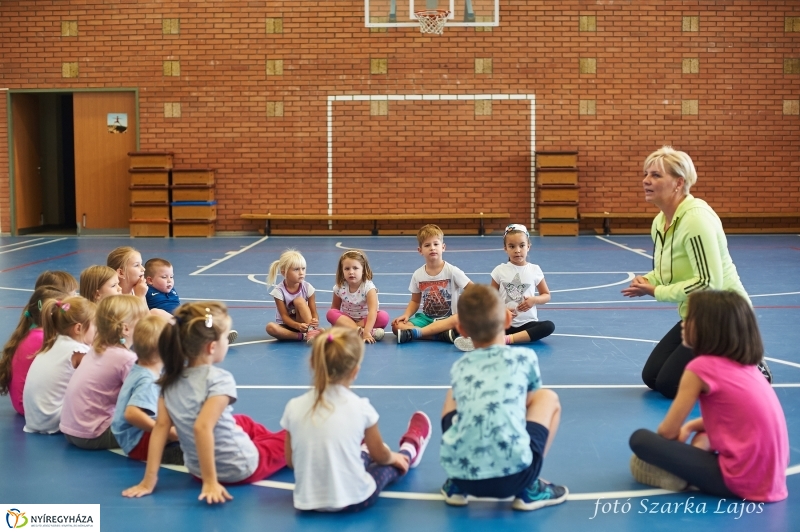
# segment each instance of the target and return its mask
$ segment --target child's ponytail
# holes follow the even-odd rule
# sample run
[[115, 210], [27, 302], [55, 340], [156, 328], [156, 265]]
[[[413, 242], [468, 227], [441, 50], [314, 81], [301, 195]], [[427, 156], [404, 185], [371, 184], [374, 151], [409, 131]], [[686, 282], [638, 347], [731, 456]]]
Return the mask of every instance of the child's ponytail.
[[301, 253], [294, 249], [288, 249], [282, 253], [278, 260], [271, 263], [267, 278], [267, 284], [271, 286], [276, 284], [278, 272], [283, 275], [289, 269], [297, 266], [306, 267], [306, 262]]
[[341, 383], [349, 377], [355, 368], [359, 366], [363, 358], [364, 350], [364, 341], [358, 334], [357, 329], [352, 329], [340, 327], [334, 327], [319, 334], [314, 341], [310, 360], [316, 397], [311, 412], [316, 411], [318, 407], [331, 408], [324, 400], [324, 393], [328, 385]]
[[50, 299], [43, 304], [41, 315], [41, 325], [43, 329], [43, 345], [36, 355], [48, 351], [53, 347], [58, 335], [68, 335], [70, 329], [77, 324], [81, 324], [86, 330], [95, 318], [97, 305], [81, 296], [73, 296], [62, 299]]
[[8, 394], [8, 386], [11, 381], [12, 360], [19, 345], [27, 336], [30, 330], [41, 325], [41, 310], [49, 300], [66, 297], [65, 293], [58, 290], [51, 286], [41, 286], [35, 289], [21, 315], [18, 325], [5, 345], [0, 360], [0, 395]]
[[97, 330], [93, 345], [95, 352], [100, 355], [109, 346], [120, 345], [123, 334], [125, 324], [131, 325], [148, 314], [148, 309], [145, 303], [141, 298], [131, 295], [117, 295], [103, 298], [97, 306], [96, 319], [96, 326]]
[[222, 302], [208, 302], [185, 303], [174, 311], [175, 322], [165, 326], [159, 338], [158, 346], [164, 365], [163, 371], [158, 383], [163, 390], [176, 382], [189, 362], [202, 355], [206, 345], [214, 341], [219, 341], [223, 334], [230, 326], [230, 319], [227, 313], [227, 308]]

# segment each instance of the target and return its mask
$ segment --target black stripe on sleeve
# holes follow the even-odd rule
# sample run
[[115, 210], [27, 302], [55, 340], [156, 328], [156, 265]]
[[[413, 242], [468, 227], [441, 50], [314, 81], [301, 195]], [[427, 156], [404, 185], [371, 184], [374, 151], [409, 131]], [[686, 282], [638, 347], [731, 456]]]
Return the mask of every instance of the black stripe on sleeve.
[[695, 259], [695, 261], [699, 269], [699, 278], [697, 282], [685, 288], [685, 293], [688, 294], [693, 291], [706, 288], [709, 286], [710, 280], [707, 259], [701, 237], [699, 235], [690, 239], [690, 242]]

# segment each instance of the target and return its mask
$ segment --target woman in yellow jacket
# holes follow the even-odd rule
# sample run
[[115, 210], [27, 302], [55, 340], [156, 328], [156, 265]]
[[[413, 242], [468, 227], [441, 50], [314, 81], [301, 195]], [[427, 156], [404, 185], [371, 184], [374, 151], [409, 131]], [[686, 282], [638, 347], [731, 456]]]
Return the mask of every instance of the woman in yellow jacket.
[[[727, 241], [720, 219], [706, 202], [691, 195], [689, 191], [698, 178], [695, 167], [688, 154], [666, 146], [649, 155], [644, 162], [644, 176], [643, 183], [646, 201], [655, 204], [661, 211], [652, 222], [651, 235], [654, 242], [653, 270], [645, 275], [635, 277], [630, 286], [621, 291], [627, 297], [653, 296], [656, 300], [678, 303], [678, 311], [682, 321], [686, 316], [688, 295], [694, 291], [706, 289], [729, 290], [737, 292], [749, 301], [727, 248]], [[681, 321], [679, 321], [654, 348], [642, 371], [644, 384], [670, 398], [675, 397], [684, 368], [693, 357], [692, 350], [681, 343]], [[759, 367], [770, 383], [773, 377], [763, 359]]]

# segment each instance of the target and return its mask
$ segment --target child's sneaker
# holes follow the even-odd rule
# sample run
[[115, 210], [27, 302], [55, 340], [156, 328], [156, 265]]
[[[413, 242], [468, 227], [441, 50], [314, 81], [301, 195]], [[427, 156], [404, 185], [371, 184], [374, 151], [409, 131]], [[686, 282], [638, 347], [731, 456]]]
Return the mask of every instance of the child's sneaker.
[[468, 503], [467, 494], [460, 489], [452, 480], [448, 478], [442, 487], [441, 492], [445, 499], [445, 501], [448, 505], [457, 506], [466, 506]]
[[413, 339], [413, 335], [411, 330], [405, 329], [401, 329], [397, 331], [397, 340], [398, 344], [401, 344], [411, 342]]
[[766, 360], [762, 358], [762, 360], [758, 363], [757, 367], [768, 382], [768, 383], [772, 384], [773, 380], [773, 376], [769, 367], [767, 364]]
[[231, 330], [228, 335], [228, 340], [229, 344], [233, 344], [236, 340], [238, 337], [238, 332], [235, 330]]
[[460, 336], [454, 340], [455, 347], [461, 351], [465, 352], [474, 351], [475, 347], [471, 338], [467, 337]]
[[384, 337], [385, 333], [384, 329], [380, 328], [374, 328], [372, 331], [372, 336], [375, 340], [377, 342], [381, 341]]
[[635, 455], [633, 455], [630, 462], [630, 467], [632, 475], [636, 481], [648, 485], [675, 492], [683, 491], [688, 485], [687, 481], [675, 475], [642, 460]]
[[562, 503], [566, 500], [569, 492], [565, 486], [559, 486], [545, 481], [539, 478], [517, 495], [512, 504], [512, 507], [517, 510], [532, 511], [546, 506], [555, 505]]
[[451, 329], [440, 333], [435, 336], [437, 340], [453, 344], [458, 335], [455, 329]]
[[432, 426], [429, 418], [424, 412], [418, 411], [412, 415], [407, 429], [400, 440], [401, 449], [404, 443], [410, 443], [416, 450], [416, 455], [409, 465], [410, 468], [415, 468], [420, 462], [427, 446], [432, 436]]
[[303, 335], [306, 341], [310, 346], [313, 342], [314, 338], [315, 338], [321, 334], [321, 330], [315, 328], [313, 329], [309, 328], [307, 332]]

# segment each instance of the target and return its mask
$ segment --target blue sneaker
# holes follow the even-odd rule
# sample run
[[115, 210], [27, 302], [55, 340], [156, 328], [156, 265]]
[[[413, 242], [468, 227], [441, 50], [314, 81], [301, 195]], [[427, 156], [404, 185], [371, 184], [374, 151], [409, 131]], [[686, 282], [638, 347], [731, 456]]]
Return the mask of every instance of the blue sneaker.
[[558, 486], [547, 482], [537, 478], [533, 483], [516, 496], [513, 502], [512, 507], [517, 510], [532, 511], [547, 506], [560, 504], [566, 501], [569, 491], [565, 486]]
[[445, 501], [448, 505], [457, 506], [466, 506], [468, 503], [467, 494], [460, 489], [452, 480], [448, 478], [442, 487], [441, 492], [445, 499]]
[[411, 330], [407, 329], [401, 329], [396, 332], [397, 340], [398, 344], [401, 344], [411, 342], [413, 339], [413, 334]]

